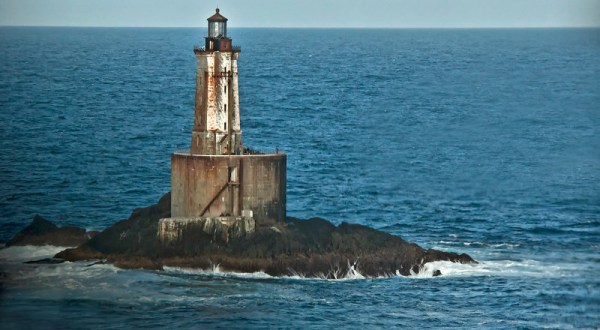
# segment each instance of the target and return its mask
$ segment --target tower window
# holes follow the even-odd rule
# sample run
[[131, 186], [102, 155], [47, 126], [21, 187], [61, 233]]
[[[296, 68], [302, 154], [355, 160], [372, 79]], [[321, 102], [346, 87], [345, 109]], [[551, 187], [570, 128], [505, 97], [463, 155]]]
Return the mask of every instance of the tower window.
[[234, 183], [238, 182], [238, 174], [237, 167], [233, 166], [232, 167], [228, 167], [228, 173], [229, 181], [230, 183]]
[[227, 93], [227, 85], [225, 85], [224, 88], [224, 93]]
[[227, 123], [224, 123], [224, 130], [227, 130]]

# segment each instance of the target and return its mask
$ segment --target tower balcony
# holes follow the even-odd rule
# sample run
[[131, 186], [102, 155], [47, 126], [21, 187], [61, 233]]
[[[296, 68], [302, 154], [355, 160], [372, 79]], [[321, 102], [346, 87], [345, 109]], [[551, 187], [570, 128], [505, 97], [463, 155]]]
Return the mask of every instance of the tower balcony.
[[[206, 48], [205, 47], [201, 47], [197, 45], [194, 45], [194, 53], [197, 54], [212, 52], [214, 51], [212, 50], [206, 50]], [[241, 47], [239, 46], [232, 46], [230, 51], [233, 52], [241, 52]]]

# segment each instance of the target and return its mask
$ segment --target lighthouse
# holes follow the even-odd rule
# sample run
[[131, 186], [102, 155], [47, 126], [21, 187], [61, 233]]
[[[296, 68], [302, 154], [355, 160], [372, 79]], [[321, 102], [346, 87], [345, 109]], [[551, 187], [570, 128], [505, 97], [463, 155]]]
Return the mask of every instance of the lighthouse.
[[194, 118], [189, 151], [173, 153], [171, 157], [171, 219], [161, 219], [159, 236], [176, 239], [182, 235], [183, 229], [195, 224], [206, 227], [207, 221], [213, 222], [217, 221], [229, 226], [242, 221], [246, 229], [285, 222], [286, 212], [286, 155], [282, 152], [269, 153], [253, 151], [243, 147], [238, 86], [238, 59], [242, 49], [233, 45], [228, 33], [227, 20], [217, 8], [215, 13], [208, 18], [208, 30], [204, 40], [204, 47], [194, 46], [194, 54], [197, 60]]
[[205, 38], [205, 48], [195, 47], [194, 52], [197, 59], [195, 109], [194, 123], [191, 146], [191, 152], [195, 154], [211, 154], [215, 155], [238, 154], [242, 152], [238, 88], [238, 75], [237, 62], [241, 48], [232, 46], [232, 39], [227, 36], [227, 23], [228, 19], [221, 15], [219, 9], [216, 9], [216, 13], [208, 19], [208, 34]]

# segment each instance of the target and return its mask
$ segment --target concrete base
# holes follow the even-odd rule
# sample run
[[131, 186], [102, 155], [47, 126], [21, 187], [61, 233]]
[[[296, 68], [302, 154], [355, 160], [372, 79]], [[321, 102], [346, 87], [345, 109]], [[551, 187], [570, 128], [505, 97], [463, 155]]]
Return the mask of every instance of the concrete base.
[[175, 243], [181, 241], [186, 233], [196, 233], [201, 232], [208, 235], [217, 236], [226, 242], [232, 239], [243, 237], [254, 233], [256, 225], [254, 219], [246, 217], [220, 217], [206, 218], [164, 218], [159, 220], [157, 236], [162, 243]]
[[171, 196], [171, 214], [173, 218], [204, 218], [249, 216], [256, 220], [257, 225], [270, 225], [285, 221], [286, 213], [286, 154], [232, 155], [201, 155], [185, 153], [174, 153], [172, 157]]

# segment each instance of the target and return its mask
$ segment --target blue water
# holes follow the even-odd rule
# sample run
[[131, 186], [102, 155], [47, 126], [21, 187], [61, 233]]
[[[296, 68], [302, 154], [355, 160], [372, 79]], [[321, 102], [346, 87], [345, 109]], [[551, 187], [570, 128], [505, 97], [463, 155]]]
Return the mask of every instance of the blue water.
[[[360, 327], [598, 328], [600, 320], [600, 29], [460, 30], [232, 29], [233, 43], [243, 47], [239, 62], [242, 123], [245, 145], [264, 150], [284, 149], [288, 155], [288, 215], [298, 217], [322, 216], [336, 223], [344, 221], [376, 227], [428, 248], [468, 253], [482, 262], [478, 265], [431, 264], [419, 277], [362, 279], [357, 275], [342, 281], [270, 277], [263, 274], [230, 274], [215, 270], [168, 269], [164, 271], [121, 270], [105, 264], [86, 268], [86, 262], [51, 265], [26, 265], [21, 262], [59, 252], [59, 247], [25, 247], [1, 249], [0, 321], [9, 328], [70, 327], [134, 328], [143, 327]], [[0, 28], [0, 241], [6, 241], [39, 213], [61, 225], [100, 229], [128, 216], [135, 207], [150, 205], [170, 189], [170, 152], [188, 147], [192, 130], [195, 65], [192, 46], [203, 42], [203, 29], [37, 28]], [[445, 276], [430, 278], [432, 268], [441, 269]]]

